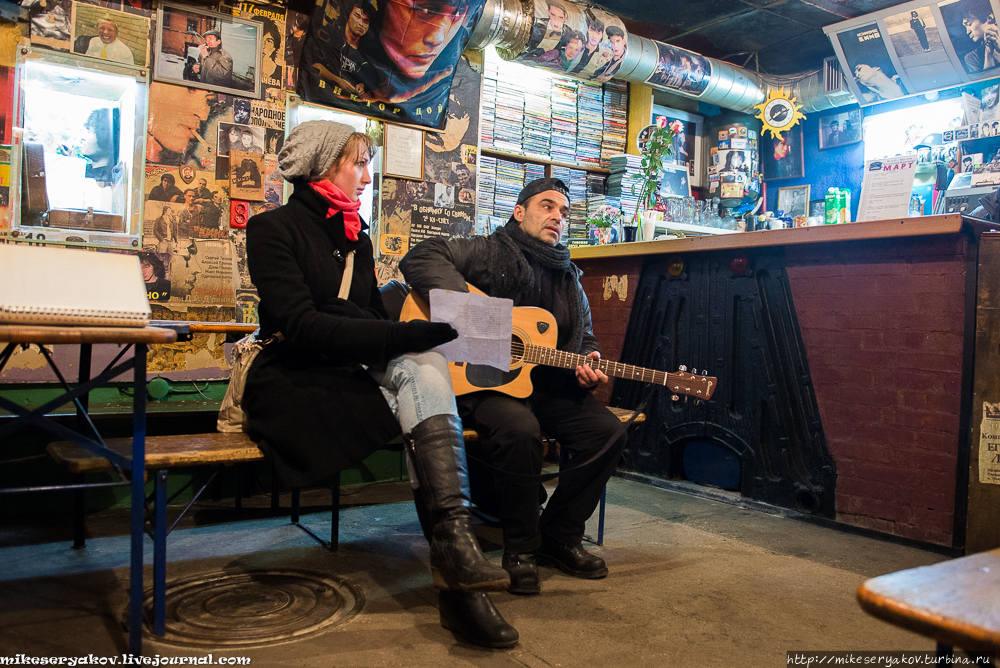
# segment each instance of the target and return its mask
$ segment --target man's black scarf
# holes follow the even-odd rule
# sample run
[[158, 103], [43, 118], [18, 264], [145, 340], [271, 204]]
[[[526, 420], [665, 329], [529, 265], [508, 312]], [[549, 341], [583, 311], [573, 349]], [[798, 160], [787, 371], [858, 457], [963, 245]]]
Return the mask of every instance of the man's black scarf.
[[568, 306], [572, 329], [565, 345], [559, 348], [567, 352], [579, 354], [583, 337], [583, 326], [581, 314], [583, 310], [582, 293], [575, 268], [570, 261], [570, 251], [562, 245], [551, 246], [524, 233], [517, 221], [512, 219], [503, 227], [498, 229], [493, 235], [500, 243], [491, 245], [490, 255], [487, 260], [493, 296], [513, 299], [519, 294], [527, 293], [534, 285], [534, 273], [525, 255], [530, 255], [543, 269], [552, 270], [556, 275], [555, 283], [562, 288]]

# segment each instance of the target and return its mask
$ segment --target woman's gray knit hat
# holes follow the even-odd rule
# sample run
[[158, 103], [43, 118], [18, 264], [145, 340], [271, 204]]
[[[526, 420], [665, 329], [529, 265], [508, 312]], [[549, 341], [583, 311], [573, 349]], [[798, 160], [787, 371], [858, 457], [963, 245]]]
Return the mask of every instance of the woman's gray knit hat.
[[309, 121], [296, 126], [285, 141], [278, 158], [279, 162], [278, 171], [285, 180], [303, 179], [310, 182], [318, 180], [329, 170], [339, 156], [351, 135], [356, 131], [349, 125], [328, 121]]

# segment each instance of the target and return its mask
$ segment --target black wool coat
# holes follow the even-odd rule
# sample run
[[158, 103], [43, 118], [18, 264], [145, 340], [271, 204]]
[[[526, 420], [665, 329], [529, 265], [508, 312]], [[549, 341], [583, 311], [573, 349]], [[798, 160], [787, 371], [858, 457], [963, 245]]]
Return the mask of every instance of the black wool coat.
[[[385, 366], [387, 335], [393, 324], [388, 318], [377, 287], [371, 240], [363, 230], [355, 242], [346, 239], [342, 212], [327, 220], [328, 202], [305, 183], [298, 182], [287, 205], [252, 217], [247, 224], [247, 259], [251, 278], [259, 293], [259, 313], [262, 339], [280, 331], [286, 340], [267, 345], [250, 368], [242, 402], [249, 421], [249, 432], [271, 459], [280, 481], [287, 486], [308, 486], [352, 466], [399, 435], [400, 428], [377, 384], [361, 365]], [[348, 252], [356, 250], [349, 300], [337, 298]]]

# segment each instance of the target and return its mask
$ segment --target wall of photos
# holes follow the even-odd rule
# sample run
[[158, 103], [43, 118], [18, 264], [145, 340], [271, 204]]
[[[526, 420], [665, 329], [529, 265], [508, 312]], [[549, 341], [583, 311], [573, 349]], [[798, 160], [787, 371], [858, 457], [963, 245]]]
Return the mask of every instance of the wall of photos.
[[[229, 224], [232, 202], [246, 201], [251, 214], [281, 206], [283, 184], [275, 169], [285, 135], [286, 96], [302, 81], [297, 61], [309, 47], [312, 16], [265, 3], [227, 2], [211, 7], [169, 3], [162, 6], [165, 18], [161, 27], [149, 0], [28, 0], [32, 46], [87, 53], [99, 20], [110, 18], [133, 32], [135, 22], [145, 27], [144, 51], [133, 36], [125, 45], [135, 64], [149, 63], [154, 73], [150, 88], [141, 251], [109, 249], [113, 252], [139, 252], [155, 274], [147, 285], [154, 319], [256, 322], [257, 296], [247, 271], [245, 230]], [[475, 227], [475, 198], [459, 193], [476, 190], [481, 64], [474, 53], [447, 66], [454, 80], [447, 102], [440, 100], [439, 130], [426, 130], [424, 180], [385, 179], [375, 183], [382, 203], [382, 221], [371, 221], [374, 242], [379, 245], [378, 271], [381, 283], [400, 277], [397, 264], [410, 246], [432, 235], [471, 235]], [[196, 335], [193, 341], [150, 350], [149, 371], [173, 380], [212, 380], [229, 376], [222, 335]], [[233, 43], [229, 76], [211, 78], [201, 47], [211, 30], [219, 30], [224, 51]], [[49, 372], [36, 362], [37, 353], [18, 354], [0, 378], [5, 381], [50, 381]], [[350, 0], [325, 2], [330, 29], [345, 30]], [[8, 174], [1, 165], [0, 176], [0, 234], [8, 240]], [[12, 92], [12, 57], [0, 66], [0, 88]], [[256, 59], [237, 50], [239, 43], [260, 45]], [[9, 143], [11, 110], [6, 108], [0, 132]], [[124, 52], [109, 48], [104, 55], [125, 60]], [[477, 18], [483, 3], [472, 3]]]

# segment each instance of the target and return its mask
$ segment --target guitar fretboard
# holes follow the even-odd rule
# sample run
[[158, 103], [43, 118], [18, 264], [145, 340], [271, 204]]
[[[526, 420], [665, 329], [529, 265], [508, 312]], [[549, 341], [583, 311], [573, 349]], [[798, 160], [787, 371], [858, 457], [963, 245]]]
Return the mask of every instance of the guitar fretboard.
[[581, 365], [587, 365], [600, 370], [607, 375], [628, 380], [633, 380], [656, 384], [671, 388], [675, 392], [706, 398], [711, 396], [714, 377], [704, 389], [696, 386], [710, 380], [688, 374], [663, 372], [602, 359], [596, 359], [555, 349], [514, 341], [511, 348], [512, 361], [570, 369], [574, 369]]

